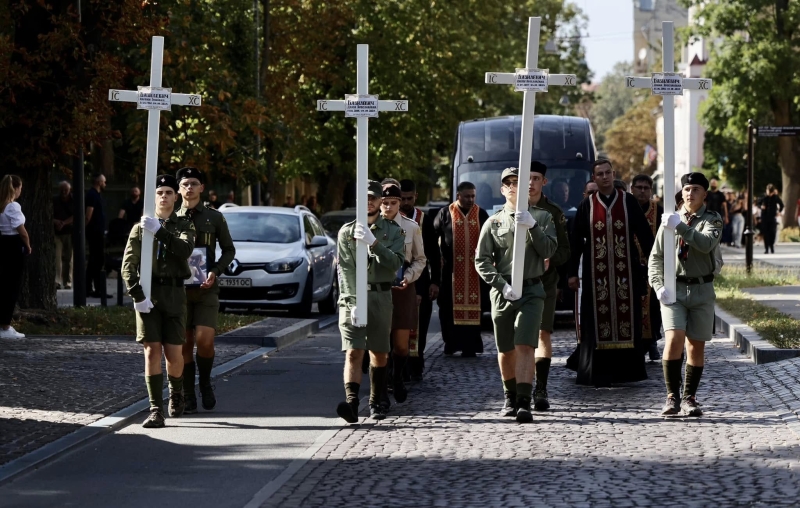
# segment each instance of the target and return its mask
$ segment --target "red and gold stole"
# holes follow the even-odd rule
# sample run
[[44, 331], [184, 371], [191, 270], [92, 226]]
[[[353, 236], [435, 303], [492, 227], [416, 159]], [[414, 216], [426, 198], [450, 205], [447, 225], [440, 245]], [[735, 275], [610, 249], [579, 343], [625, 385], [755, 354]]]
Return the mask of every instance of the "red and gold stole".
[[[651, 287], [648, 280], [646, 280], [647, 291], [643, 302], [642, 317], [642, 339], [653, 339], [652, 323], [650, 313], [651, 293]], [[657, 214], [657, 203], [651, 201], [648, 210], [645, 214], [648, 224], [655, 238], [659, 224], [656, 224]], [[637, 239], [634, 240], [639, 254], [640, 261], [647, 265], [647, 260]]]
[[452, 276], [453, 294], [453, 305], [454, 325], [480, 325], [481, 311], [479, 277], [474, 264], [476, 250], [480, 233], [479, 210], [478, 205], [473, 205], [466, 217], [455, 202], [448, 207], [451, 215], [453, 238], [453, 272]]
[[597, 349], [618, 349], [634, 347], [634, 303], [632, 269], [630, 261], [630, 236], [627, 206], [624, 192], [615, 188], [615, 195], [610, 207], [606, 207], [597, 192], [591, 196], [590, 222], [591, 226], [591, 273], [594, 290], [595, 307], [593, 308], [597, 343]]

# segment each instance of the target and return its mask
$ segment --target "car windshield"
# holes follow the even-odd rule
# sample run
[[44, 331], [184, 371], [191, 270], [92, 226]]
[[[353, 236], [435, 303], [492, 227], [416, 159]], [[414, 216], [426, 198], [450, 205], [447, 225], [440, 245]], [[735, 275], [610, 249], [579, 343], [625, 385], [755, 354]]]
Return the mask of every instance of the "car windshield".
[[287, 214], [263, 213], [227, 213], [225, 216], [233, 241], [264, 243], [276, 243], [283, 244], [296, 242], [300, 240], [300, 219], [297, 215]]
[[[583, 198], [583, 187], [590, 177], [588, 171], [581, 169], [573, 169], [559, 168], [551, 174], [548, 170], [548, 182], [543, 191], [546, 196], [557, 204], [565, 212], [579, 204]], [[505, 198], [500, 191], [501, 183], [499, 178], [503, 168], [502, 163], [494, 170], [484, 170], [460, 173], [458, 179], [458, 183], [468, 181], [476, 185], [476, 203], [490, 214], [501, 208], [505, 202]]]

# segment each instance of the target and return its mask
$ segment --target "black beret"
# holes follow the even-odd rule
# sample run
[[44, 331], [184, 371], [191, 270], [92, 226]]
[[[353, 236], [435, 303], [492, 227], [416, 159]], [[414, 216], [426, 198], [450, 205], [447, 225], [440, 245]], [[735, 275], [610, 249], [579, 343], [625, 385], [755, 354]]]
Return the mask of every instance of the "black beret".
[[177, 192], [179, 187], [176, 178], [168, 174], [159, 175], [156, 180], [156, 189], [160, 187], [170, 187]]
[[192, 167], [185, 167], [177, 170], [175, 177], [179, 183], [183, 178], [195, 178], [203, 184], [204, 182], [204, 176], [202, 172], [196, 168]]
[[539, 173], [543, 176], [545, 176], [547, 170], [547, 166], [544, 164], [538, 161], [533, 161], [531, 164], [530, 168], [530, 172], [534, 172]]
[[394, 198], [401, 199], [401, 189], [397, 186], [392, 184], [388, 184], [383, 187], [382, 192], [382, 198]]
[[684, 187], [687, 185], [698, 185], [703, 187], [707, 191], [709, 187], [709, 181], [703, 173], [697, 172], [692, 172], [682, 176], [681, 181], [681, 186]]

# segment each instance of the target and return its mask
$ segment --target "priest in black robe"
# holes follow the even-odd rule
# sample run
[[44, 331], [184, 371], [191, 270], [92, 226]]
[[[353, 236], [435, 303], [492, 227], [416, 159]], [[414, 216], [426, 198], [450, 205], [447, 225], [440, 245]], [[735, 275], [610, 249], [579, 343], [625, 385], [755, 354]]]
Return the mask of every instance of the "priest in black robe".
[[[598, 192], [584, 199], [579, 205], [575, 216], [571, 238], [571, 257], [568, 267], [569, 287], [575, 291], [582, 287], [580, 322], [580, 343], [577, 350], [577, 384], [606, 387], [612, 384], [639, 381], [647, 378], [644, 355], [647, 348], [642, 339], [642, 299], [647, 293], [645, 264], [654, 242], [654, 237], [638, 202], [632, 195], [614, 187], [615, 171], [608, 160], [597, 160], [593, 166], [593, 179], [598, 187]], [[578, 277], [578, 271], [582, 255], [582, 281]], [[637, 242], [644, 254], [644, 260], [640, 259]]]

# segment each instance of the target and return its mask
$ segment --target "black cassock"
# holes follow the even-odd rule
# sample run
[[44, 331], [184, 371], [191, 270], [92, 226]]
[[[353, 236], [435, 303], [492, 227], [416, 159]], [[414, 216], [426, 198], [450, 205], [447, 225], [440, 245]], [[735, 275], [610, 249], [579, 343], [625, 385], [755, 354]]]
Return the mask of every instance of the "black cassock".
[[[641, 305], [634, 305], [634, 348], [624, 349], [597, 349], [595, 332], [594, 313], [589, 311], [596, 307], [591, 262], [592, 250], [591, 246], [592, 238], [590, 220], [591, 200], [587, 197], [579, 205], [575, 216], [571, 238], [571, 257], [568, 263], [568, 277], [577, 277], [581, 256], [583, 260], [581, 285], [582, 289], [580, 322], [581, 342], [576, 350], [567, 362], [567, 366], [577, 371], [577, 385], [609, 386], [613, 383], [633, 382], [647, 379], [644, 356], [650, 341], [645, 344], [641, 339], [642, 323]], [[637, 239], [645, 254], [649, 255], [654, 242], [654, 237], [638, 202], [631, 194], [625, 193], [629, 230]], [[637, 249], [630, 248], [631, 264], [635, 280], [632, 284], [636, 301], [641, 302], [641, 297], [646, 294], [646, 265], [648, 259], [640, 260]], [[601, 196], [604, 204], [609, 207], [614, 196]], [[632, 245], [632, 239], [628, 238], [628, 245]]]
[[[439, 309], [439, 315], [442, 337], [445, 344], [445, 353], [450, 354], [460, 351], [467, 354], [483, 352], [483, 345], [481, 337], [481, 327], [477, 325], [455, 325], [453, 314], [453, 289], [452, 285], [453, 265], [453, 241], [452, 218], [448, 205], [440, 210], [434, 222], [434, 229], [439, 240], [442, 264], [440, 292], [437, 300]], [[490, 310], [489, 297], [489, 286], [479, 277], [481, 305], [482, 309]], [[479, 208], [479, 224], [481, 229], [489, 217], [485, 210]], [[470, 210], [460, 209], [466, 215]]]

